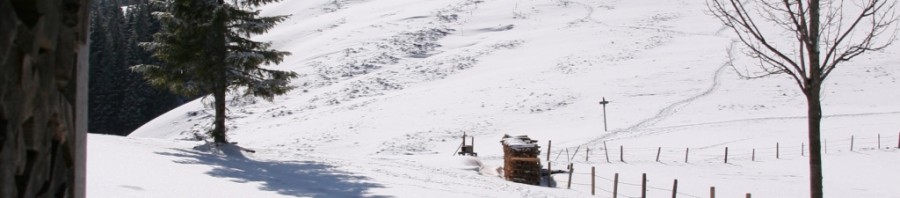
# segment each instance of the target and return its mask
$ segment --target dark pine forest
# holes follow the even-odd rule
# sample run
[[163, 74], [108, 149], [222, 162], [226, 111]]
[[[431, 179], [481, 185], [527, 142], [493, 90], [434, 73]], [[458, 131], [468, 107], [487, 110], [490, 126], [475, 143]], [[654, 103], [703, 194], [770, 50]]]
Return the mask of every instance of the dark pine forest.
[[128, 68], [133, 65], [158, 63], [149, 52], [138, 46], [138, 43], [153, 41], [152, 35], [160, 30], [160, 22], [153, 16], [153, 12], [160, 9], [153, 6], [146, 0], [93, 0], [91, 7], [90, 61], [89, 102], [88, 106], [89, 132], [106, 134], [127, 135], [145, 123], [162, 114], [186, 102], [191, 99], [170, 93], [166, 90], [153, 88], [143, 80], [141, 74], [132, 71]]

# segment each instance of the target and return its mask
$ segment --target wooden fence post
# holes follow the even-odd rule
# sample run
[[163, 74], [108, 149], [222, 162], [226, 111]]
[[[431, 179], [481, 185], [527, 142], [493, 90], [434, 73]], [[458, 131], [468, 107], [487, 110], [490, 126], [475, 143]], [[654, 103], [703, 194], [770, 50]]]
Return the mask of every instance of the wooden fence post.
[[596, 167], [592, 166], [591, 173], [591, 194], [594, 195], [595, 195], [595, 188], [596, 190], [595, 183], [595, 168]]
[[547, 155], [547, 159], [546, 159], [548, 162], [549, 165], [550, 157], [551, 149], [552, 141], [550, 140], [548, 140]]
[[851, 135], [851, 140], [850, 149], [851, 153], [853, 151], [854, 143], [854, 137], [855, 136]]
[[571, 189], [572, 175], [574, 171], [574, 169], [571, 163], [570, 162], [569, 169], [569, 174], [567, 184], [567, 188], [570, 189]]
[[549, 178], [552, 174], [552, 163], [549, 161], [547, 162], [548, 166], [548, 172], [547, 174]]
[[686, 148], [685, 157], [685, 163], [688, 163], [689, 149], [690, 148]]
[[752, 149], [752, 161], [755, 161], [755, 149], [756, 148]]
[[606, 141], [604, 141], [604, 150], [607, 163], [611, 163], [609, 159], [608, 149], [607, 146]]
[[672, 198], [676, 198], [677, 192], [678, 181], [679, 180], [675, 179], [673, 184], [672, 197]]
[[618, 187], [619, 175], [618, 173], [615, 173], [614, 178], [613, 194], [613, 198], [617, 198], [617, 191]]
[[658, 150], [656, 157], [656, 162], [659, 162], [659, 159], [661, 151], [661, 147], [659, 147]]
[[900, 149], [900, 133], [898, 133], [898, 144], [897, 148]]
[[712, 186], [710, 188], [710, 198], [715, 198], [715, 188], [716, 187]]
[[727, 165], [728, 161], [728, 147], [725, 147], [725, 152], [724, 163], [726, 163]]
[[879, 151], [881, 148], [880, 134], [879, 132], [877, 139], [878, 137], [877, 143]]
[[574, 159], [579, 151], [580, 150], [580, 146], [578, 146], [574, 153], [572, 155], [570, 159], [570, 161], [574, 161]]
[[780, 145], [777, 141], [776, 146], [776, 159], [780, 159]]
[[647, 181], [646, 177], [646, 173], [644, 173], [642, 174], [641, 191], [641, 198], [646, 198], [646, 181]]
[[620, 145], [620, 161], [623, 162], [624, 162], [624, 156], [623, 158], [624, 154], [623, 147], [624, 146]]

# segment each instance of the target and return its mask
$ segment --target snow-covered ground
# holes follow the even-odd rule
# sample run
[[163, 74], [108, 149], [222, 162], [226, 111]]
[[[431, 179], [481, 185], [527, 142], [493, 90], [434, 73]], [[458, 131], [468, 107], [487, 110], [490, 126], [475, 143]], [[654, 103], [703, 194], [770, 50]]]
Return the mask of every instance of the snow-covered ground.
[[[597, 197], [611, 197], [613, 174], [620, 173], [619, 194], [625, 197], [640, 195], [640, 174], [647, 173], [650, 197], [670, 196], [673, 180], [678, 179], [678, 197], [708, 197], [712, 185], [720, 197], [738, 197], [750, 192], [755, 197], [808, 197], [808, 175], [806, 141], [805, 99], [791, 79], [785, 75], [742, 80], [734, 70], [754, 69], [758, 62], [745, 56], [731, 34], [706, 12], [704, 1], [604, 0], [336, 0], [286, 1], [265, 7], [263, 13], [273, 15], [292, 14], [291, 18], [258, 39], [272, 41], [275, 48], [294, 53], [274, 69], [293, 70], [303, 75], [292, 83], [299, 88], [270, 102], [258, 99], [235, 99], [229, 103], [229, 139], [257, 153], [193, 149], [204, 142], [189, 141], [210, 128], [212, 111], [199, 100], [184, 105], [143, 126], [127, 138], [89, 135], [88, 190], [89, 197], [468, 197], [590, 197], [591, 166], [596, 168]], [[894, 169], [900, 161], [900, 96], [898, 79], [900, 46], [895, 45], [884, 51], [869, 53], [843, 65], [826, 82], [823, 100], [825, 193], [830, 197], [900, 197], [900, 173]], [[545, 153], [547, 141], [552, 139], [551, 162], [554, 171], [574, 162], [571, 189], [567, 189], [568, 174], [554, 174], [556, 188], [511, 183], [498, 177], [495, 169], [503, 164], [500, 141], [503, 134], [526, 135], [539, 141]], [[477, 158], [453, 156], [463, 134], [474, 136]], [[602, 97], [612, 102], [606, 107], [609, 132], [604, 131], [602, 109], [598, 103]], [[726, 146], [729, 150], [728, 164], [723, 162]]]

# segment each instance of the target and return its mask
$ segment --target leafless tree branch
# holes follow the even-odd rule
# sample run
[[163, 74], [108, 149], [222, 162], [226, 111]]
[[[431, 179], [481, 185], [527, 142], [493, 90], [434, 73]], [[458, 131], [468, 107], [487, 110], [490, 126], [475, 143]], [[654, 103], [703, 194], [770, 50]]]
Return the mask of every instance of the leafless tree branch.
[[[808, 108], [807, 112], [809, 128], [810, 158], [810, 195], [814, 198], [824, 198], [823, 188], [821, 150], [821, 122], [822, 116], [821, 103], [823, 82], [840, 63], [845, 62], [869, 51], [881, 50], [890, 45], [896, 40], [898, 18], [895, 10], [896, 0], [850, 0], [858, 3], [859, 8], [858, 15], [853, 10], [845, 11], [845, 0], [707, 0], [708, 9], [727, 27], [733, 30], [742, 44], [749, 49], [748, 56], [760, 60], [760, 65], [767, 74], [785, 73], [791, 76], [806, 96]], [[747, 5], [757, 7], [756, 13], [748, 12]], [[777, 27], [786, 32], [772, 32], [768, 27]], [[763, 19], [767, 24], [758, 24], [753, 18]], [[886, 36], [888, 40], [878, 40]], [[787, 32], [790, 36], [782, 37]]]
[[[792, 76], [801, 89], [807, 89], [809, 79], [814, 75], [824, 80], [841, 62], [845, 62], [866, 52], [884, 49], [895, 41], [897, 36], [896, 23], [898, 19], [895, 9], [896, 1], [884, 0], [858, 0], [861, 11], [849, 19], [844, 6], [847, 2], [843, 0], [825, 1], [818, 34], [821, 43], [811, 43], [809, 23], [809, 2], [802, 0], [708, 0], [707, 5], [715, 17], [734, 32], [738, 39], [748, 50], [748, 56], [760, 59], [765, 77], [775, 73], [785, 73]], [[767, 37], [779, 35], [763, 31], [757, 18], [765, 20], [766, 24], [790, 32], [797, 43], [792, 48]], [[819, 63], [809, 63], [810, 49], [814, 47], [823, 53]], [[809, 71], [815, 65], [821, 73], [813, 75]], [[760, 77], [747, 74], [739, 74], [744, 78]], [[755, 12], [748, 8], [754, 5], [759, 9]], [[874, 40], [887, 36], [885, 40]]]

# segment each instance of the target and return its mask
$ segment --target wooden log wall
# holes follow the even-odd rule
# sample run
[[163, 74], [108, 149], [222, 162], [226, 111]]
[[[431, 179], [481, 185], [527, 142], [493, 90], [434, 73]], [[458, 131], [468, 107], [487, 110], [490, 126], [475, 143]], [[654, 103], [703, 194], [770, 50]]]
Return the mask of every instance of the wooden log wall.
[[0, 197], [84, 197], [84, 168], [85, 162], [87, 70], [89, 7], [89, 0], [0, 0], [0, 160]]
[[536, 145], [537, 140], [532, 140], [526, 136], [517, 136], [515, 137], [505, 136], [502, 142], [504, 153], [504, 178], [510, 181], [527, 184], [538, 185], [540, 184], [541, 170], [542, 166], [538, 157], [540, 153], [540, 146]]

